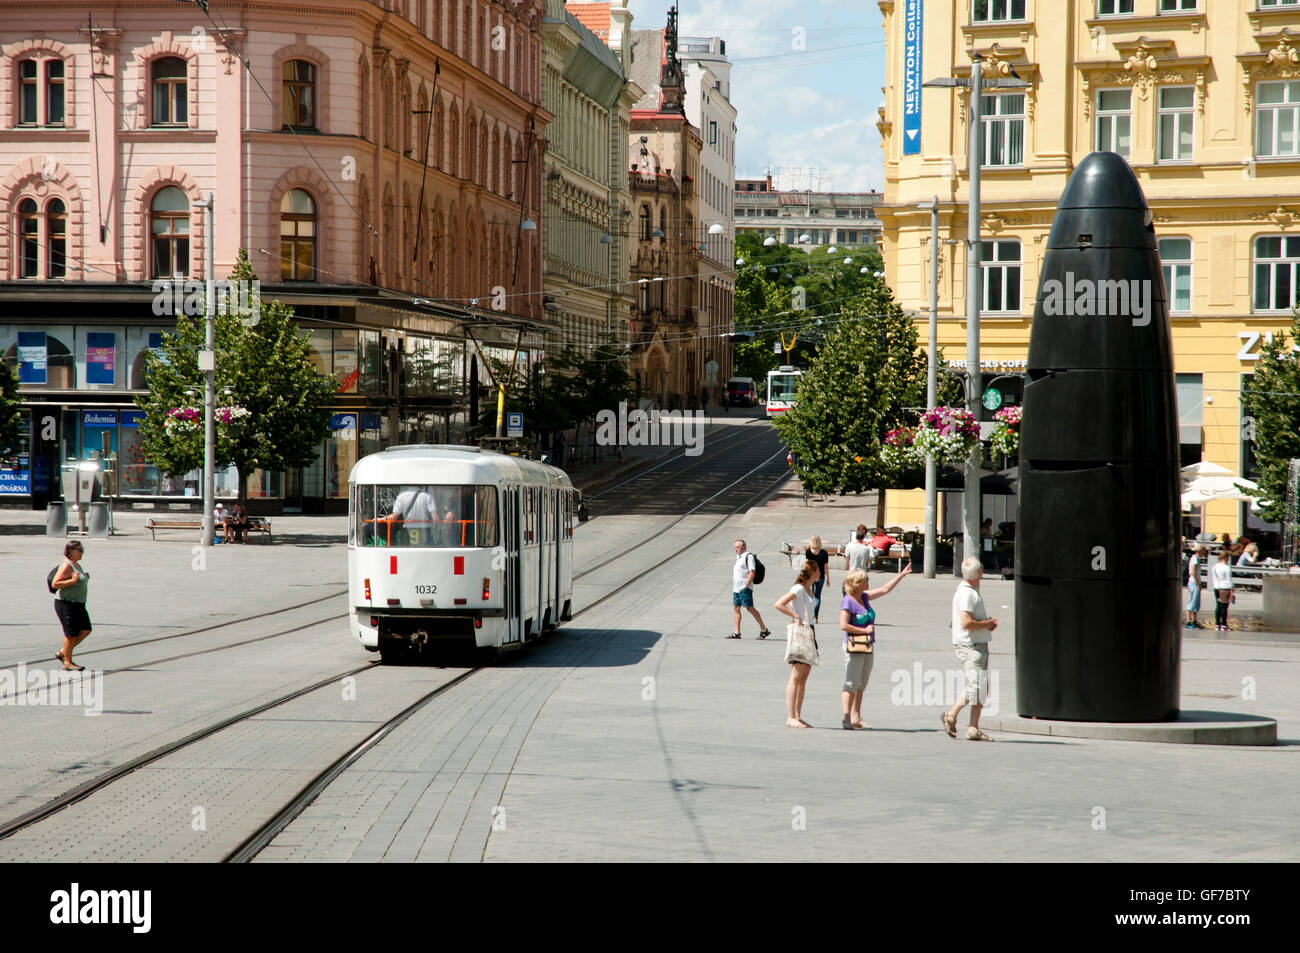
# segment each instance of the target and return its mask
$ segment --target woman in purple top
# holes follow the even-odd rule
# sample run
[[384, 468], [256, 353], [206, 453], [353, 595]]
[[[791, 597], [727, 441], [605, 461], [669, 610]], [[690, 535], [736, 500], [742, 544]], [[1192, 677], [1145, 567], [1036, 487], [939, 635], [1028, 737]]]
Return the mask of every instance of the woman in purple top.
[[875, 646], [875, 614], [869, 602], [888, 594], [911, 572], [910, 563], [881, 588], [867, 590], [868, 577], [865, 571], [855, 570], [848, 573], [845, 579], [845, 596], [840, 607], [840, 628], [845, 633], [844, 644], [845, 676], [842, 694], [843, 722], [843, 729], [871, 729], [862, 721], [861, 710], [863, 698], [873, 665], [874, 653], [849, 653], [848, 649], [849, 635], [867, 635]]

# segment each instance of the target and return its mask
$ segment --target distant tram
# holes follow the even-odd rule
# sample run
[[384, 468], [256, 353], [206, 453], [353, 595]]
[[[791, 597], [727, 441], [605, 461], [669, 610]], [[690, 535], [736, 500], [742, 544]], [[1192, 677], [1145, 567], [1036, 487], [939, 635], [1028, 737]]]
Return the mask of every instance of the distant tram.
[[349, 602], [351, 631], [366, 649], [379, 652], [385, 663], [417, 653], [435, 655], [440, 648], [473, 647], [494, 658], [501, 649], [521, 646], [571, 618], [573, 525], [577, 494], [563, 470], [524, 459], [465, 446], [409, 445], [367, 455], [350, 472], [349, 531]]
[[770, 419], [790, 409], [795, 406], [797, 386], [803, 371], [790, 366], [783, 366], [768, 373], [767, 384], [766, 416]]

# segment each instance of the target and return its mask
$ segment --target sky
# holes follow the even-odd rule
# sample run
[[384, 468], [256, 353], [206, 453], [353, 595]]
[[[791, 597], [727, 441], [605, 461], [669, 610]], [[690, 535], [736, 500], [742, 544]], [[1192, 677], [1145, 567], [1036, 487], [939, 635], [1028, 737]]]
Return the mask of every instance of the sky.
[[[876, 124], [885, 79], [884, 36], [879, 8], [868, 0], [678, 0], [680, 35], [722, 37], [733, 65], [731, 98], [738, 111], [736, 177], [760, 177], [770, 168], [780, 188], [855, 191], [883, 189], [883, 158]], [[663, 28], [671, 0], [629, 0], [634, 29]]]

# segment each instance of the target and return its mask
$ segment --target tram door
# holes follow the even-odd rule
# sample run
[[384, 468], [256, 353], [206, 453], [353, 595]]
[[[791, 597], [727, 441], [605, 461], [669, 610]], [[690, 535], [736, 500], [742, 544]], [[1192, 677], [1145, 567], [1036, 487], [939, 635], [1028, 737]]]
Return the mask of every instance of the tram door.
[[564, 554], [566, 542], [566, 529], [565, 516], [567, 509], [567, 495], [563, 490], [551, 493], [554, 501], [553, 526], [555, 544], [553, 602], [554, 607], [552, 621], [558, 625], [563, 609], [562, 593], [563, 589]]
[[502, 639], [503, 643], [516, 643], [522, 641], [522, 593], [520, 513], [521, 501], [519, 487], [509, 486], [504, 489], [505, 566], [504, 591], [505, 629]]
[[540, 637], [542, 629], [542, 621], [545, 617], [547, 568], [546, 560], [547, 546], [546, 537], [548, 504], [547, 495], [542, 487], [535, 487], [530, 490], [534, 495], [534, 528], [535, 537], [538, 542], [537, 553], [537, 618], [533, 633], [534, 638]]

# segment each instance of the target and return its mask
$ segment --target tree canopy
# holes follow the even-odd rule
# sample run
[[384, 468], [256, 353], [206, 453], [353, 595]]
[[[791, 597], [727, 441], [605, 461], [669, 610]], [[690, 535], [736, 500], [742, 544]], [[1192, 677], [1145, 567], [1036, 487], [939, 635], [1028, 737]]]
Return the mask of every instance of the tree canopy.
[[0, 361], [0, 449], [11, 446], [17, 440], [20, 420], [21, 402], [18, 395], [19, 382], [17, 377], [4, 361]]
[[1296, 312], [1289, 336], [1285, 331], [1275, 334], [1272, 341], [1263, 343], [1254, 375], [1243, 388], [1242, 405], [1247, 414], [1253, 419], [1255, 451], [1260, 473], [1258, 482], [1268, 506], [1261, 508], [1261, 515], [1267, 520], [1281, 522], [1284, 517], [1290, 459], [1300, 457], [1300, 364], [1295, 346], [1300, 346], [1300, 312]]
[[[248, 415], [235, 415], [217, 428], [216, 465], [237, 467], [242, 500], [247, 476], [256, 468], [278, 470], [311, 464], [328, 433], [329, 405], [339, 390], [336, 379], [317, 374], [308, 342], [300, 333], [291, 309], [277, 301], [260, 304], [260, 314], [250, 327], [234, 313], [219, 313], [214, 317], [218, 422], [224, 417], [221, 408], [244, 408]], [[146, 375], [149, 391], [135, 400], [146, 415], [140, 426], [143, 451], [166, 472], [176, 474], [202, 467], [204, 439], [201, 412], [196, 426], [184, 411], [202, 408], [204, 379], [196, 359], [205, 342], [204, 315], [179, 315], [176, 332], [164, 335], [161, 348], [147, 357]], [[231, 281], [251, 281], [254, 276], [245, 251], [241, 250]]]
[[786, 361], [786, 354], [777, 350], [783, 331], [787, 345], [796, 334], [797, 340], [789, 359], [800, 365], [812, 361], [828, 323], [880, 284], [874, 273], [884, 270], [880, 253], [874, 248], [837, 248], [834, 255], [826, 247], [805, 251], [799, 247], [781, 244], [766, 246], [757, 234], [745, 232], [736, 241], [737, 273], [735, 296], [735, 331], [754, 334], [753, 340], [736, 343], [733, 352], [733, 374], [760, 379]]

